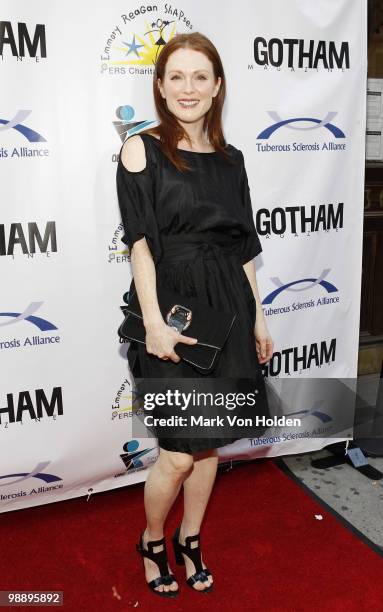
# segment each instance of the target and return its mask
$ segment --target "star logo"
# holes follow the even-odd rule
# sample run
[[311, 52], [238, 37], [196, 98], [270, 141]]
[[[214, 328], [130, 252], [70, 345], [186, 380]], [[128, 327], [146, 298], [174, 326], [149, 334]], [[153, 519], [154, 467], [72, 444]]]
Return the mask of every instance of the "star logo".
[[131, 43], [125, 40], [121, 40], [121, 45], [114, 48], [124, 54], [123, 59], [112, 62], [117, 65], [122, 65], [126, 64], [133, 65], [155, 65], [162, 49], [170, 39], [176, 35], [176, 23], [173, 21], [159, 19], [155, 22], [146, 22], [146, 26], [142, 36], [136, 33], [132, 34]]
[[138, 44], [136, 42], [136, 36], [134, 33], [132, 43], [130, 43], [123, 41], [123, 42], [128, 48], [128, 52], [127, 50], [126, 56], [130, 55], [129, 54], [134, 52], [139, 59], [140, 56], [138, 52], [138, 49], [145, 46], [146, 45]]

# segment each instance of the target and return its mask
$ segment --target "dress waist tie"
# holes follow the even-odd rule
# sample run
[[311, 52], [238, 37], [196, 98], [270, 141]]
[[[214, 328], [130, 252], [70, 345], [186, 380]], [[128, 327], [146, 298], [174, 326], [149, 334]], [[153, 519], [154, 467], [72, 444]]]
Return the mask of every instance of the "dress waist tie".
[[208, 305], [210, 304], [204, 280], [204, 260], [209, 259], [215, 259], [217, 260], [235, 255], [236, 248], [243, 237], [237, 237], [221, 232], [206, 231], [172, 235], [162, 235], [163, 254], [160, 260], [159, 264], [164, 265], [168, 262], [192, 261], [196, 271], [196, 278], [195, 283], [197, 291], [198, 297]]

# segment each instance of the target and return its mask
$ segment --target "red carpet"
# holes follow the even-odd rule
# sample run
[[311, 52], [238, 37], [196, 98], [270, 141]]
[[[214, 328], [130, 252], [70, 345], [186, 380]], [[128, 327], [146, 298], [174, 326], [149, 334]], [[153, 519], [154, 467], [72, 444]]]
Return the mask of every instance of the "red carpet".
[[[183, 582], [184, 570], [174, 563], [169, 539], [181, 516], [182, 499], [180, 495], [168, 518], [166, 529], [171, 568], [176, 575], [182, 590], [177, 600], [163, 600], [150, 592], [144, 583], [142, 561], [133, 546], [144, 526], [143, 484], [94, 495], [87, 503], [86, 497], [29, 509], [2, 514], [0, 522], [1, 562], [1, 590], [64, 590], [64, 610], [74, 611], [167, 610], [182, 611], [201, 610], [239, 610], [290, 612], [308, 611], [357, 612], [383, 609], [383, 559], [341, 524], [333, 515], [322, 507], [278, 468], [271, 459], [267, 459], [236, 466], [230, 471], [219, 473], [201, 533], [205, 561], [215, 576], [215, 591], [205, 595], [195, 593]], [[316, 520], [314, 514], [323, 514], [323, 521]]]

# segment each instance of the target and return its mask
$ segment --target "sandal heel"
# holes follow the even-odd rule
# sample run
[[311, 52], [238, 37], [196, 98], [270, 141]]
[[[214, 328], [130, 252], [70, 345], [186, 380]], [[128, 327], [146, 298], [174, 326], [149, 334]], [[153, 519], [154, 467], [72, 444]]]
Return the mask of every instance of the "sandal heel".
[[173, 547], [174, 551], [175, 558], [177, 565], [185, 565], [185, 561], [181, 551], [180, 545], [178, 540], [179, 534], [179, 529], [178, 527], [175, 533], [172, 538]]
[[[173, 535], [172, 540], [176, 562], [179, 565], [185, 565], [183, 554], [187, 555], [191, 560], [195, 567], [195, 573], [186, 579], [186, 583], [195, 591], [207, 594], [213, 590], [213, 583], [203, 589], [195, 589], [193, 585], [199, 581], [203, 582], [207, 581], [208, 577], [212, 575], [209, 569], [202, 567], [200, 545], [200, 535], [188, 536], [185, 539], [185, 545], [182, 545], [179, 541], [179, 537], [180, 527], [178, 527]], [[198, 543], [198, 546], [192, 548], [191, 543], [195, 541]]]

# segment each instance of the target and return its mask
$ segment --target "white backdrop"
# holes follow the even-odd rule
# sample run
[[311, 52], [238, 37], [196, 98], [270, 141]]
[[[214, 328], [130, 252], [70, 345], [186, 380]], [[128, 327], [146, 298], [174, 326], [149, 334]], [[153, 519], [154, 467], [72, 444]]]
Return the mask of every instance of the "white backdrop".
[[[99, 2], [3, 0], [0, 30], [0, 75], [2, 88], [0, 122], [1, 209], [0, 232], [1, 294], [0, 305], [0, 512], [48, 503], [142, 481], [158, 453], [155, 440], [132, 439], [130, 428], [130, 377], [126, 356], [127, 345], [119, 343], [117, 329], [122, 319], [120, 308], [130, 283], [130, 266], [122, 235], [115, 186], [116, 159], [124, 138], [156, 121], [152, 99], [152, 69], [161, 36], [165, 42], [178, 32], [200, 31], [212, 39], [222, 57], [228, 83], [224, 120], [226, 139], [244, 152], [255, 217], [264, 252], [256, 260], [258, 284], [276, 351], [267, 371], [270, 380], [280, 378], [352, 378], [356, 376], [359, 327], [362, 232], [366, 72], [366, 1], [355, 0], [271, 0], [267, 3], [240, 0], [236, 2], [179, 0], [175, 3], [141, 4], [129, 1]], [[313, 434], [320, 423], [313, 414], [304, 422], [308, 437], [286, 440], [267, 431], [262, 439], [244, 439], [219, 450], [222, 460], [293, 453], [323, 447], [328, 441]], [[340, 430], [330, 421], [327, 437]]]

